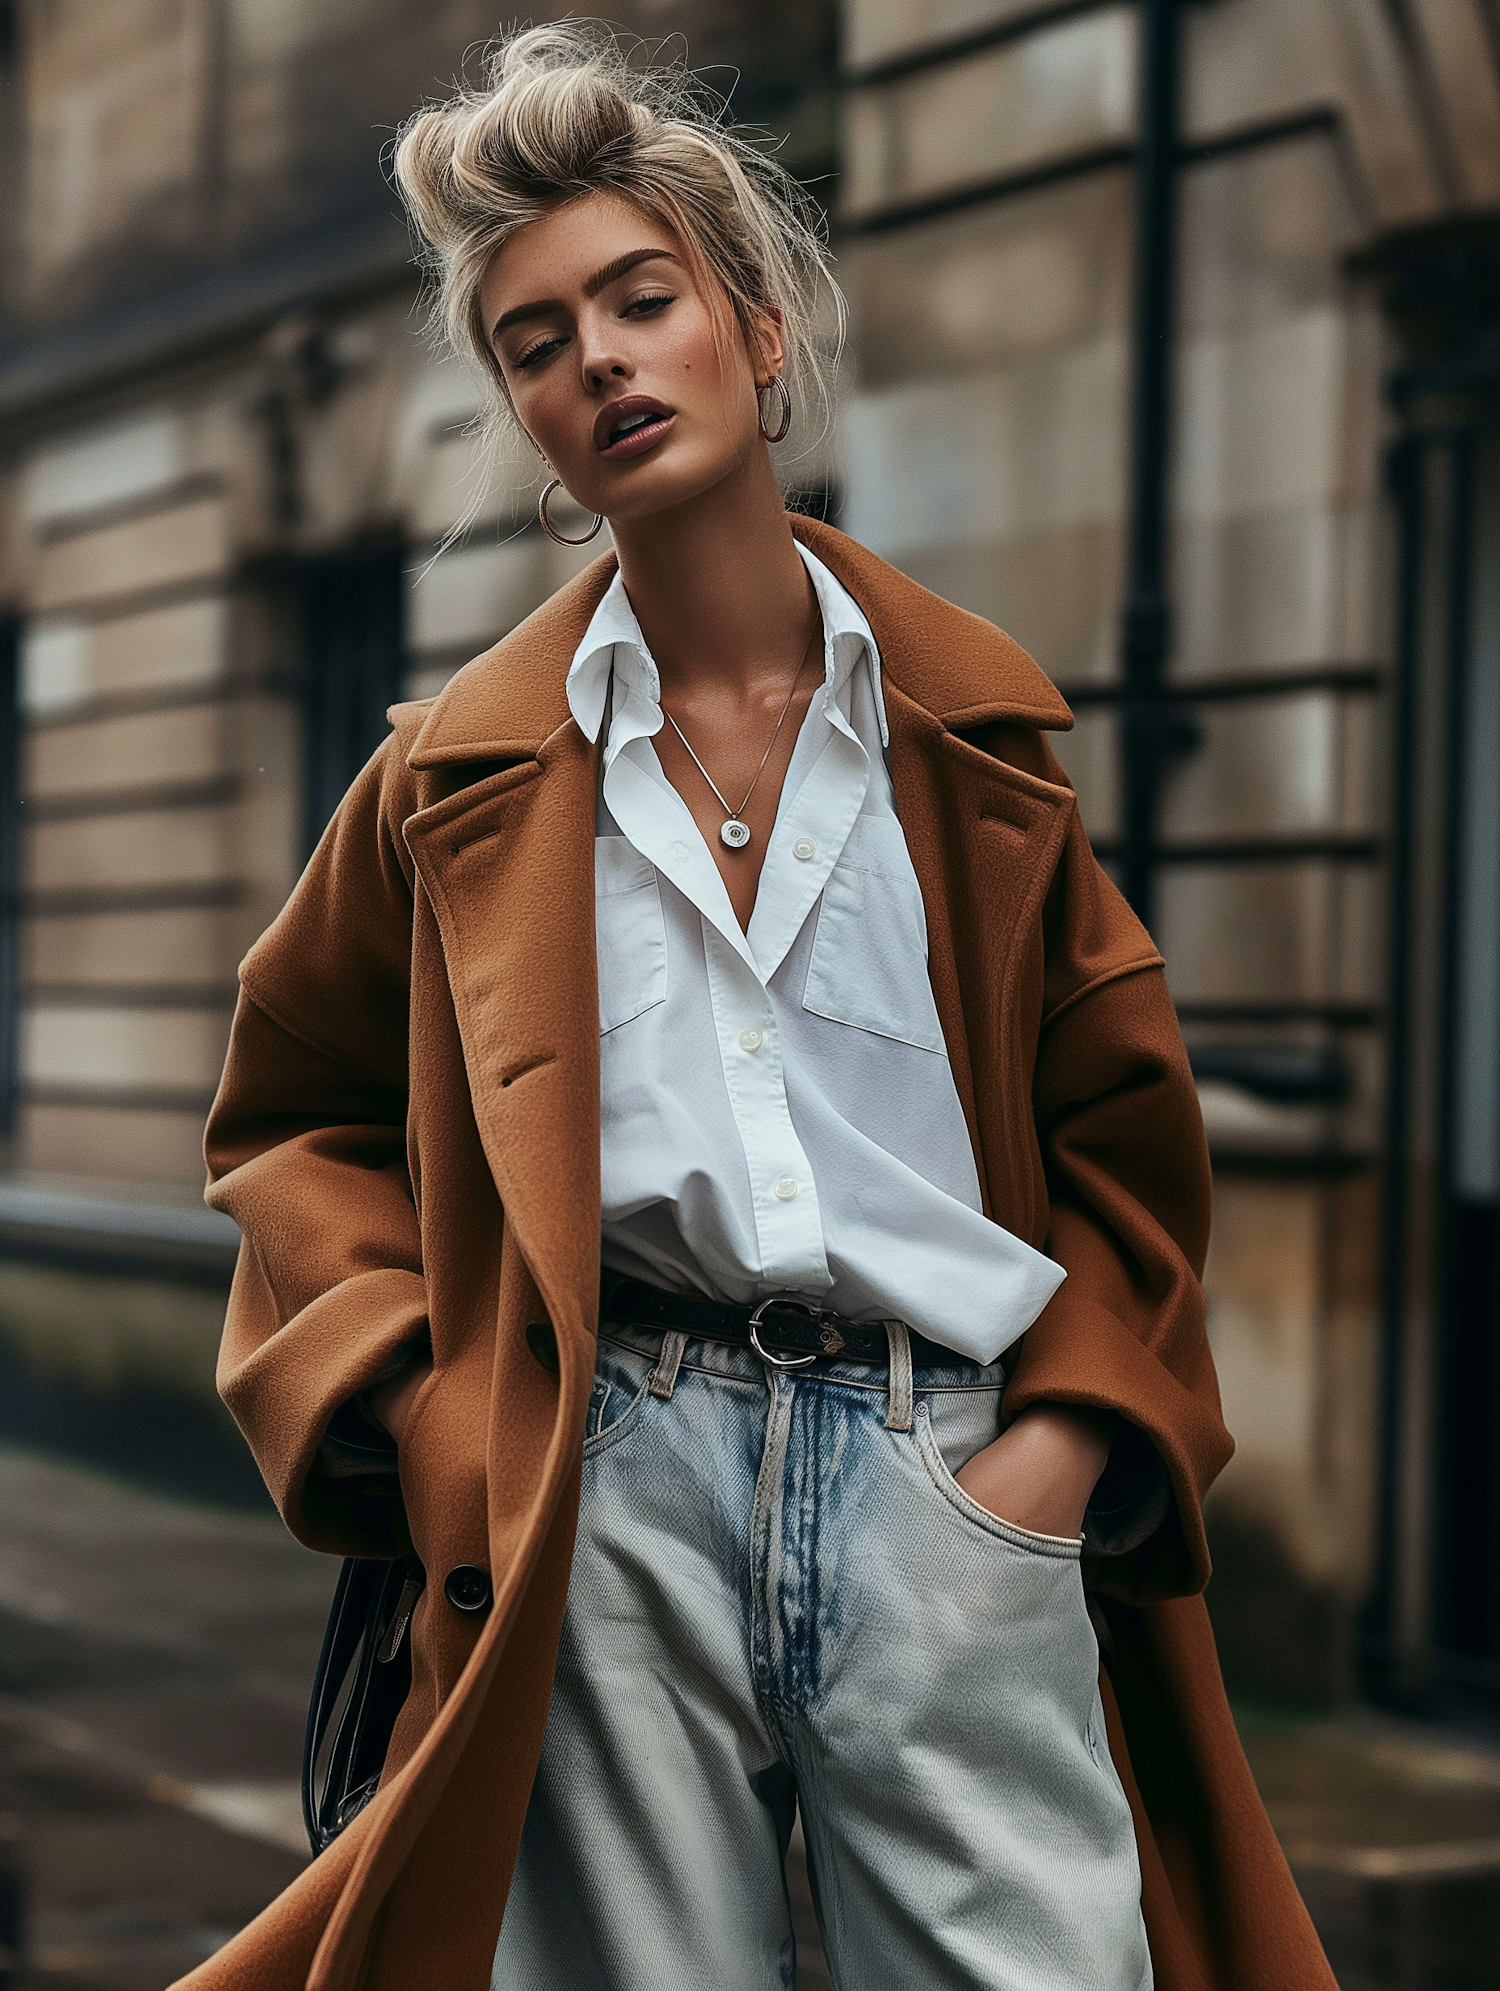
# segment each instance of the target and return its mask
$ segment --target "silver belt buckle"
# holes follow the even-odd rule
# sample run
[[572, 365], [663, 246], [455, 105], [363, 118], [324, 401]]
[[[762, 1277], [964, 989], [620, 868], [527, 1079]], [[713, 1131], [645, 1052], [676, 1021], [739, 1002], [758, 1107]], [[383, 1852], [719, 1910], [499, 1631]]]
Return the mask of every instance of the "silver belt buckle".
[[759, 1303], [749, 1318], [749, 1335], [752, 1348], [770, 1366], [783, 1370], [797, 1370], [810, 1365], [826, 1355], [836, 1354], [843, 1345], [843, 1337], [834, 1329], [824, 1330], [825, 1346], [822, 1350], [789, 1356], [776, 1353], [763, 1346], [759, 1334], [762, 1317], [771, 1308], [802, 1313], [813, 1323], [825, 1318], [825, 1312], [799, 1296], [789, 1294], [772, 1296]]

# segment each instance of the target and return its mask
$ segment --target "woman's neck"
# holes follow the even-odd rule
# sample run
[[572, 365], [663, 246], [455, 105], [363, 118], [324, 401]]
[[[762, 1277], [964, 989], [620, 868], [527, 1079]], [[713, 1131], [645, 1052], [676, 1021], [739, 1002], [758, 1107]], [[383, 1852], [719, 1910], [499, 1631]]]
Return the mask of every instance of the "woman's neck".
[[612, 527], [626, 590], [668, 695], [710, 676], [731, 690], [746, 691], [769, 672], [782, 671], [805, 650], [818, 609], [766, 452], [758, 450], [739, 472], [685, 504], [641, 520], [623, 520]]

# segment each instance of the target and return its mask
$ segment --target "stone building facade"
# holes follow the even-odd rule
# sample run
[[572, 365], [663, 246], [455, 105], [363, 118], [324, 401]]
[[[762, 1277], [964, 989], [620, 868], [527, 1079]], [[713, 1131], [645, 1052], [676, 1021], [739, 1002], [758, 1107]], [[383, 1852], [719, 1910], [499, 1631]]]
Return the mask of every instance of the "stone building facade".
[[[624, 25], [739, 71], [736, 107], [784, 135], [788, 158], [826, 195], [853, 319], [837, 435], [787, 458], [786, 475], [879, 553], [1017, 634], [1071, 697], [1079, 724], [1061, 747], [1099, 850], [1150, 913], [1195, 1056], [1217, 1170], [1212, 1329], [1239, 1453], [1215, 1500], [1216, 1610], [1237, 1682], [1276, 1693], [1495, 1691], [1500, 1671], [1500, 1381], [1490, 1364], [1500, 1109], [1500, 668], [1492, 383], [1500, 305], [1500, 14], [1483, 0], [844, 0], [844, 7], [637, 0]], [[15, 0], [4, 38], [10, 225], [0, 342], [0, 527], [4, 580], [0, 761], [12, 910], [0, 951], [8, 1170], [0, 1185], [0, 1384], [28, 1429], [80, 1428], [137, 1466], [165, 1446], [225, 1475], [208, 1382], [230, 1236], [198, 1203], [200, 1131], [225, 1041], [237, 958], [275, 910], [392, 697], [426, 694], [560, 584], [576, 559], [536, 532], [529, 466], [477, 457], [474, 383], [423, 345], [408, 244], [379, 169], [382, 141], [495, 22], [478, 0]], [[1145, 99], [1159, 144], [1155, 223], [1176, 255], [1164, 329], [1168, 608], [1154, 677], [1135, 669], [1120, 626], [1140, 529]], [[1165, 110], [1147, 58], [1167, 14], [1178, 62]]]
[[[1366, 1684], [1399, 1695], [1500, 1687], [1500, 1376], [1493, 1366], [1500, 878], [1496, 878], [1497, 462], [1492, 434], [1500, 244], [1500, 15], [1488, 0], [1220, 0], [1206, 5], [1051, 5], [1000, 0], [849, 0], [840, 232], [855, 326], [843, 440], [845, 527], [927, 584], [1005, 625], [1041, 659], [1076, 707], [1078, 727], [1060, 747], [1098, 850], [1149, 911], [1193, 1054], [1217, 1169], [1211, 1327], [1237, 1454], [1214, 1499], [1215, 1607], [1232, 1677], [1242, 1688], [1319, 1696]], [[1168, 407], [1164, 434], [1131, 437], [1144, 366], [1140, 327], [1147, 94], [1170, 155], [1163, 204], [1175, 259], [1163, 361]], [[1122, 620], [1145, 451], [1165, 447], [1167, 636], [1154, 677], [1133, 672]], [[1176, 76], [1162, 70], [1166, 13]]]

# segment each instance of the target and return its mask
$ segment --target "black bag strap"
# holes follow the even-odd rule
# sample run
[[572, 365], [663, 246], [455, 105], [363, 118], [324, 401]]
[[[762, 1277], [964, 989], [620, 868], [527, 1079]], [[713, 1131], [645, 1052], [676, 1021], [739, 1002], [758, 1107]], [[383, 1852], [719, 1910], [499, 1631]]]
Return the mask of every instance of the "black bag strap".
[[396, 1720], [411, 1685], [410, 1621], [425, 1583], [425, 1571], [414, 1553], [393, 1559], [345, 1559], [335, 1591], [313, 1686], [304, 1742], [301, 1785], [303, 1818], [313, 1853], [321, 1853], [371, 1800], [378, 1786]]

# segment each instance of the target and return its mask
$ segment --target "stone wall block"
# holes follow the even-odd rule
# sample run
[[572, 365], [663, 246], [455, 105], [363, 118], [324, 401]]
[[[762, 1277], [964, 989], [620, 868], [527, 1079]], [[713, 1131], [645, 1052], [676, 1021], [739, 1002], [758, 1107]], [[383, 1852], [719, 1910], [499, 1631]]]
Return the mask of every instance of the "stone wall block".
[[239, 954], [229, 908], [176, 907], [152, 910], [39, 916], [28, 921], [23, 929], [23, 980], [29, 984], [152, 990], [164, 984], [220, 991], [231, 985]]
[[1128, 137], [1134, 123], [1135, 15], [1131, 8], [1112, 8], [1047, 28], [1014, 42], [854, 95], [847, 127], [843, 205], [852, 217], [885, 204], [918, 199]]
[[30, 716], [46, 718], [92, 699], [210, 684], [221, 676], [228, 663], [228, 601], [222, 596], [210, 596], [104, 620], [69, 615], [31, 622], [24, 633], [22, 703]]
[[177, 1189], [201, 1186], [205, 1178], [203, 1155], [203, 1111], [137, 1107], [128, 1104], [108, 1105], [23, 1100], [18, 1118], [17, 1159], [23, 1168], [50, 1174], [79, 1175], [139, 1184], [144, 1190], [156, 1184]]
[[210, 1096], [217, 1084], [227, 1044], [228, 1015], [206, 1010], [45, 1004], [29, 1011], [23, 1021], [21, 1063], [24, 1084], [85, 1090], [157, 1086], [175, 1091], [196, 1090]]
[[37, 614], [214, 578], [225, 572], [231, 556], [223, 502], [208, 498], [51, 541], [38, 551], [31, 604]]
[[1311, 1005], [1378, 1002], [1383, 987], [1375, 900], [1377, 882], [1369, 866], [1339, 864], [1321, 857], [1271, 862], [1249, 861], [1221, 867], [1197, 863], [1168, 864], [1159, 878], [1155, 936], [1168, 964], [1168, 977], [1177, 1000], [1186, 1003]]
[[232, 891], [238, 883], [227, 862], [227, 819], [224, 810], [208, 807], [145, 810], [45, 823], [33, 828], [27, 840], [26, 878], [34, 891], [83, 893], [181, 886], [217, 887]]
[[30, 728], [26, 742], [25, 791], [30, 798], [61, 798], [209, 780], [225, 772], [223, 729], [220, 706], [215, 702]]
[[1488, 28], [1482, 14], [1483, 0], [1412, 0], [1412, 11], [1420, 27], [1441, 104], [1445, 131], [1465, 199], [1475, 207], [1500, 204], [1500, 79], [1496, 66], [1500, 19]]
[[842, 12], [846, 61], [854, 71], [1024, 16], [1034, 9], [1034, 0], [847, 0]]

